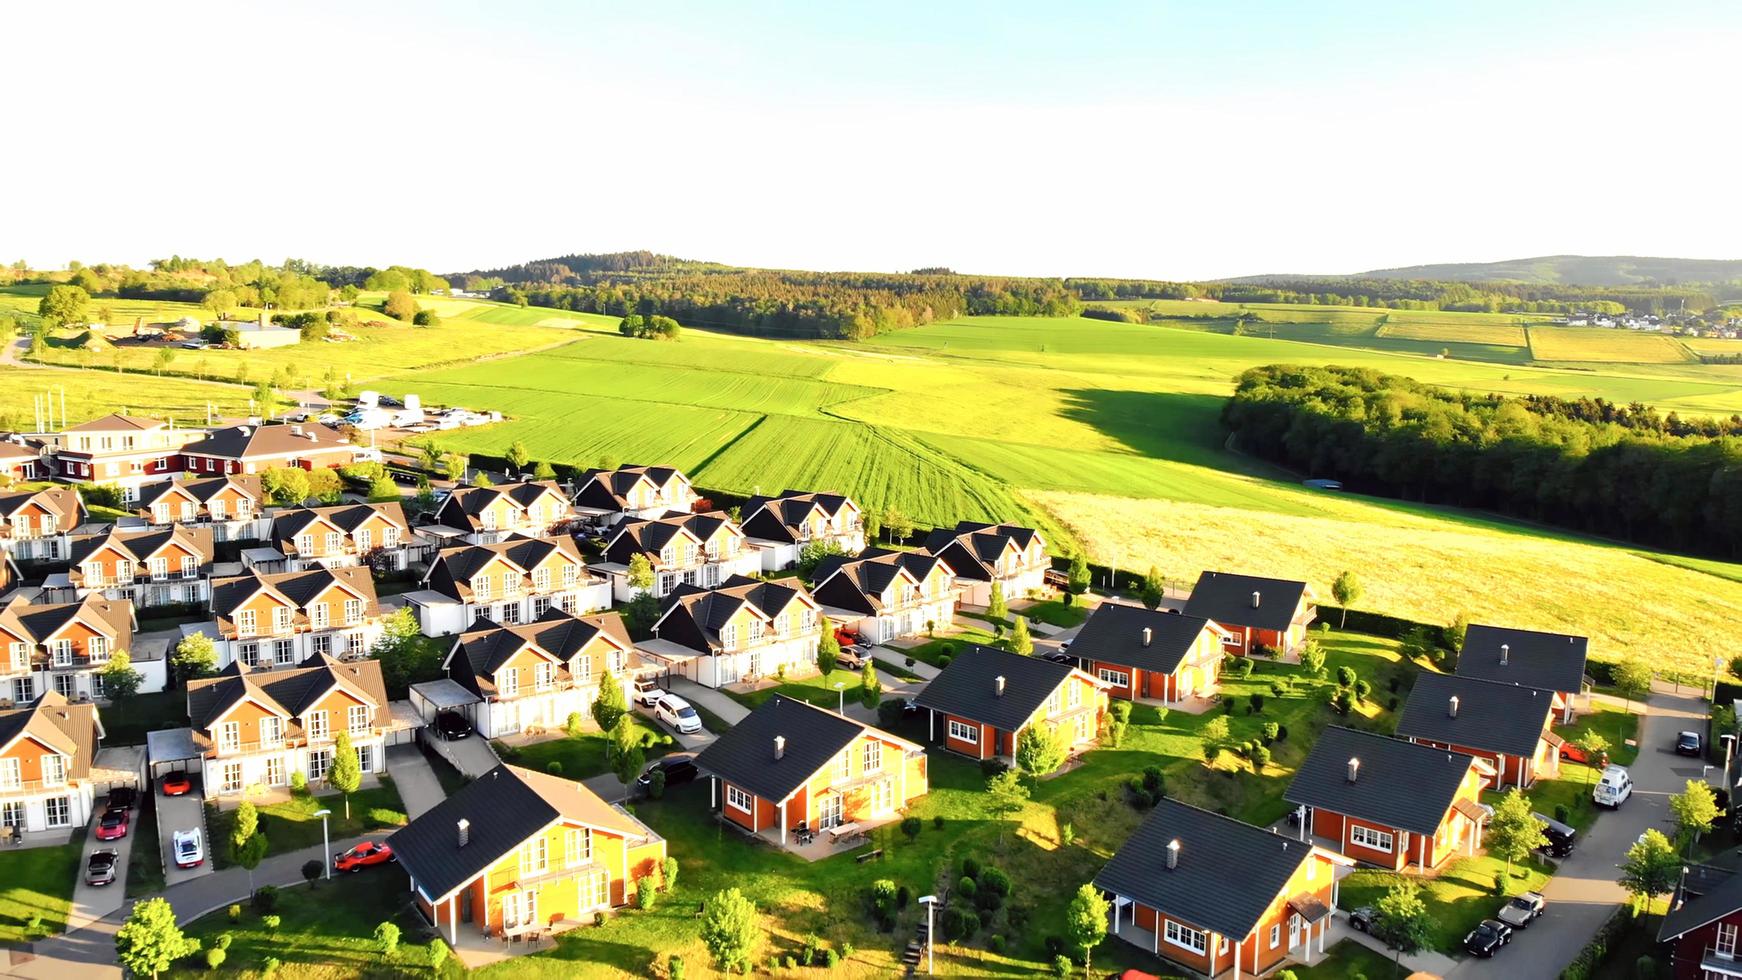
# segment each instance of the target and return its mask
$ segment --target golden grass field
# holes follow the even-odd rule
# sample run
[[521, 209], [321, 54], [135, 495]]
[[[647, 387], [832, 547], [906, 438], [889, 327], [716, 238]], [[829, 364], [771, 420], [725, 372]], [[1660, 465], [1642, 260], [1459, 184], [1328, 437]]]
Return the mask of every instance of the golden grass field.
[[1541, 361], [1561, 361], [1648, 364], [1669, 364], [1689, 362], [1696, 359], [1678, 339], [1667, 336], [1616, 329], [1568, 327], [1545, 327], [1531, 326], [1529, 330], [1530, 349], [1534, 359]]
[[1517, 347], [1524, 347], [1528, 343], [1524, 327], [1514, 325], [1481, 323], [1460, 324], [1445, 323], [1406, 322], [1379, 327], [1377, 337], [1449, 343], [1470, 343]]
[[1402, 511], [1383, 512], [1360, 499], [1327, 497], [1327, 507], [1338, 516], [1307, 517], [1156, 499], [1137, 499], [1082, 493], [1028, 490], [1021, 493], [1075, 532], [1092, 554], [1142, 574], [1153, 563], [1171, 580], [1187, 585], [1208, 568], [1305, 580], [1329, 603], [1331, 582], [1344, 569], [1355, 571], [1364, 589], [1356, 607], [1441, 624], [1464, 612], [1474, 621], [1589, 635], [1593, 659], [1613, 660], [1629, 649], [1657, 665], [1699, 674], [1710, 669], [1715, 639], [1732, 633], [1742, 618], [1742, 582], [1653, 560], [1623, 547], [1415, 516]]

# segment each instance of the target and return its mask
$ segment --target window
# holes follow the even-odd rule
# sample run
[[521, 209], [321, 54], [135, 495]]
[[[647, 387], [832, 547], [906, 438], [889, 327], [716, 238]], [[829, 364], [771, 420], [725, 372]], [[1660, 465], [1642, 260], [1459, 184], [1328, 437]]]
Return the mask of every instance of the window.
[[236, 750], [240, 744], [240, 735], [239, 722], [223, 722], [219, 727], [217, 741], [221, 750]]
[[551, 597], [541, 595], [533, 597], [531, 604], [531, 615], [535, 619], [543, 615], [551, 606]]
[[106, 695], [106, 691], [105, 680], [103, 674], [99, 672], [94, 672], [90, 674], [90, 681], [91, 697], [95, 699], [103, 699]]
[[317, 781], [325, 778], [326, 774], [330, 768], [333, 750], [325, 749], [309, 753], [308, 774], [309, 779]]
[[590, 828], [570, 828], [565, 831], [565, 842], [564, 855], [566, 865], [571, 867], [587, 863], [592, 859], [592, 837]]
[[313, 536], [309, 534], [298, 535], [295, 541], [295, 545], [298, 552], [302, 554], [312, 554], [314, 550]]
[[1726, 922], [1720, 922], [1716, 932], [1714, 950], [1721, 957], [1729, 958], [1735, 955], [1738, 937], [1738, 928], [1737, 924]]
[[1102, 681], [1117, 687], [1130, 687], [1130, 676], [1128, 672], [1115, 670], [1103, 667], [1098, 670], [1098, 678]]
[[590, 683], [592, 679], [592, 655], [584, 654], [573, 659], [570, 664], [571, 673], [577, 684], [584, 685]]
[[41, 757], [41, 768], [44, 785], [52, 786], [64, 784], [66, 780], [66, 757], [56, 754], [48, 754]]
[[[208, 504], [208, 509], [213, 520], [221, 521], [225, 519], [225, 504], [222, 498], [214, 498]], [[239, 513], [243, 510], [239, 505], [238, 511]]]
[[21, 764], [19, 759], [14, 757], [0, 759], [0, 789], [13, 790], [20, 788], [22, 783], [21, 774]]
[[47, 645], [54, 666], [68, 666], [72, 664], [73, 646], [71, 639], [59, 639], [50, 641]]
[[607, 664], [609, 669], [615, 672], [620, 672], [627, 668], [627, 651], [618, 649], [607, 652]]
[[383, 529], [382, 542], [382, 546], [386, 548], [392, 548], [397, 546], [399, 533], [396, 527], [389, 526]]
[[220, 771], [220, 793], [232, 793], [239, 792], [242, 788], [242, 766], [239, 762], [223, 764]]
[[354, 705], [347, 708], [347, 727], [350, 732], [355, 733], [363, 731], [367, 728], [369, 720], [369, 710], [366, 706]]
[[183, 555], [180, 561], [180, 576], [185, 579], [197, 577], [198, 572], [198, 559], [193, 556]]
[[329, 713], [323, 710], [308, 713], [305, 717], [305, 730], [309, 739], [321, 739], [329, 736]]
[[312, 605], [309, 610], [312, 628], [323, 629], [328, 627], [330, 622], [328, 604], [323, 602]]
[[71, 811], [69, 797], [51, 797], [45, 801], [46, 821], [48, 826], [57, 828], [69, 826], [71, 822], [70, 815]]
[[328, 532], [325, 536], [325, 549], [326, 553], [332, 553], [339, 552], [342, 548], [342, 533], [336, 532]]
[[564, 586], [572, 586], [578, 583], [580, 569], [579, 565], [567, 564], [562, 569], [561, 581]]
[[546, 837], [541, 835], [523, 845], [520, 858], [520, 870], [522, 875], [543, 874], [548, 868], [548, 842]]
[[1359, 825], [1352, 825], [1350, 829], [1350, 843], [1361, 845], [1370, 849], [1390, 853], [1393, 847], [1393, 837], [1391, 833], [1379, 831], [1371, 828]]
[[834, 781], [843, 782], [851, 778], [851, 754], [849, 750], [844, 750], [836, 757], [834, 771]]
[[283, 606], [278, 606], [273, 609], [273, 632], [285, 632], [291, 628], [291, 610]]
[[373, 540], [372, 531], [368, 528], [360, 528], [355, 534], [357, 549], [361, 552], [365, 552], [371, 549]]
[[554, 684], [554, 665], [546, 662], [535, 665], [535, 689], [541, 691], [549, 689]]
[[497, 681], [499, 696], [503, 698], [517, 697], [519, 676], [517, 668], [511, 668], [504, 671], [498, 676]]
[[497, 526], [497, 516], [495, 511], [491, 509], [486, 509], [481, 516], [483, 529], [489, 531], [495, 530]]
[[54, 688], [57, 693], [70, 700], [76, 697], [77, 675], [70, 673], [62, 673], [54, 676]]
[[953, 719], [949, 721], [948, 736], [952, 739], [970, 744], [978, 744], [979, 726], [973, 725]]
[[87, 641], [87, 657], [90, 663], [95, 664], [107, 662], [109, 655], [106, 637], [94, 636]]
[[550, 571], [548, 567], [541, 567], [534, 570], [532, 577], [532, 585], [535, 590], [544, 591], [550, 589]]
[[479, 575], [473, 579], [473, 590], [476, 599], [480, 601], [488, 601], [491, 597], [490, 579], [488, 575]]
[[161, 524], [169, 522], [169, 509], [167, 504], [163, 503], [155, 503], [151, 509], [154, 522]]
[[236, 619], [237, 634], [243, 636], [254, 635], [257, 627], [255, 610], [244, 609], [237, 612]]
[[861, 769], [865, 773], [874, 773], [882, 769], [882, 743], [873, 739], [868, 741], [864, 744]]
[[258, 666], [258, 658], [259, 644], [254, 642], [239, 644], [239, 659], [250, 668]]
[[354, 657], [360, 657], [366, 653], [366, 646], [363, 633], [359, 631], [346, 634], [347, 648], [347, 655]]
[[10, 646], [9, 655], [11, 667], [14, 671], [27, 669], [29, 658], [27, 644], [20, 642], [12, 642]]
[[1045, 702], [1045, 708], [1046, 712], [1049, 716], [1058, 714], [1062, 709], [1062, 693], [1060, 689], [1054, 689]]
[[364, 605], [363, 601], [356, 599], [346, 599], [344, 607], [345, 625], [354, 625], [360, 622], [362, 618]]
[[14, 679], [13, 684], [14, 702], [24, 702], [34, 700], [35, 696], [34, 678], [29, 677]]
[[147, 573], [153, 579], [168, 577], [168, 560], [164, 557], [152, 557], [147, 560]]
[[280, 666], [289, 665], [295, 661], [294, 641], [289, 640], [280, 640], [274, 642], [274, 657], [276, 665]]
[[1069, 707], [1074, 708], [1080, 707], [1082, 702], [1082, 684], [1073, 676], [1068, 683], [1068, 703]]
[[720, 634], [722, 647], [729, 650], [737, 648], [737, 629], [736, 624], [730, 624], [722, 628]]
[[1205, 932], [1193, 929], [1170, 919], [1165, 922], [1165, 938], [1170, 943], [1201, 955], [1207, 954], [1207, 936]]
[[752, 813], [752, 798], [750, 794], [736, 786], [729, 784], [726, 789], [726, 795], [727, 805], [746, 813]]
[[1275, 949], [1280, 945], [1281, 937], [1281, 928], [1280, 924], [1273, 924], [1270, 929], [1269, 946], [1271, 949]]
[[595, 873], [588, 885], [587, 891], [583, 897], [591, 897], [593, 907], [608, 907], [610, 903], [610, 882], [609, 871], [604, 868]]
[[503, 571], [502, 576], [502, 591], [505, 596], [516, 596], [522, 592], [523, 582], [521, 573], [514, 571]]
[[261, 718], [259, 724], [261, 747], [273, 747], [281, 744], [282, 736], [282, 720], [275, 717]]
[[273, 756], [266, 759], [265, 782], [271, 786], [282, 786], [287, 783], [286, 770], [283, 758], [278, 756]]

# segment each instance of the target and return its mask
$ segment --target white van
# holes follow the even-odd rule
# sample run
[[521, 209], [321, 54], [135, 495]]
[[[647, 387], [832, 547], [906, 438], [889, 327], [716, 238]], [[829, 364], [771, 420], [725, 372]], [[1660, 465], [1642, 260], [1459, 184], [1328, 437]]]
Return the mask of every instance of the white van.
[[1597, 805], [1618, 808], [1630, 797], [1633, 787], [1628, 770], [1618, 765], [1609, 765], [1604, 770], [1600, 779], [1593, 789], [1593, 800]]

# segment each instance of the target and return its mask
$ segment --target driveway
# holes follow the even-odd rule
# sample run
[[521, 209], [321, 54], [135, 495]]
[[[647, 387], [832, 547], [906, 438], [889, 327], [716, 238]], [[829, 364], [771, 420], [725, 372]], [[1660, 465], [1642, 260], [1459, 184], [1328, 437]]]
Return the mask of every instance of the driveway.
[[665, 680], [665, 687], [671, 693], [676, 694], [693, 704], [703, 707], [729, 725], [735, 725], [749, 714], [749, 710], [722, 692], [699, 684], [684, 678], [675, 676]]
[[[202, 787], [198, 775], [193, 775], [195, 789], [186, 795], [172, 797], [163, 795], [160, 784], [154, 784], [153, 795], [156, 803], [159, 844], [165, 870], [166, 886], [172, 886], [212, 874], [213, 842], [206, 826]], [[198, 867], [187, 869], [176, 868], [173, 852], [172, 836], [175, 832], [197, 827], [201, 833], [205, 859]]]
[[1544, 888], [1547, 905], [1542, 916], [1528, 929], [1519, 931], [1508, 948], [1491, 960], [1468, 959], [1449, 975], [1456, 980], [1505, 980], [1509, 978], [1558, 976], [1616, 907], [1629, 897], [1617, 882], [1617, 866], [1640, 833], [1651, 827], [1670, 831], [1667, 797], [1683, 790], [1688, 779], [1703, 776], [1700, 761], [1674, 755], [1669, 744], [1675, 733], [1685, 728], [1702, 729], [1706, 706], [1699, 697], [1674, 694], [1670, 688], [1658, 688], [1649, 697], [1648, 712], [1639, 726], [1640, 752], [1630, 771], [1636, 789], [1619, 811], [1604, 812]]
[[451, 741], [434, 737], [431, 729], [429, 734], [428, 745], [447, 760], [459, 771], [469, 779], [479, 778], [497, 766], [500, 761], [487, 740], [477, 734]]
[[393, 778], [408, 817], [413, 820], [436, 806], [446, 798], [438, 778], [420, 750], [414, 745], [394, 745], [387, 748], [386, 762], [389, 775]]
[[[92, 820], [85, 837], [67, 925], [68, 930], [78, 929], [122, 907], [125, 897], [127, 870], [137, 836], [136, 832], [140, 805], [150, 805], [150, 801], [142, 796], [139, 803], [130, 812], [131, 824], [127, 836], [115, 841], [100, 841], [95, 837], [103, 806], [101, 799], [97, 802], [98, 818]], [[91, 854], [96, 850], [108, 848], [117, 851], [116, 875], [114, 883], [104, 886], [93, 886], [86, 884], [84, 871]]]

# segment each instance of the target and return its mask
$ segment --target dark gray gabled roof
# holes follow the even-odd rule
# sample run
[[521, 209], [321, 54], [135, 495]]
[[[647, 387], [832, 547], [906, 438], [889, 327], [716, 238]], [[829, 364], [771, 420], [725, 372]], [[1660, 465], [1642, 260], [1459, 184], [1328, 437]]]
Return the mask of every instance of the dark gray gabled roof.
[[[695, 756], [698, 769], [728, 781], [777, 804], [805, 784], [871, 726], [805, 702], [776, 694]], [[783, 754], [776, 759], [776, 737], [785, 738]], [[878, 731], [881, 736], [897, 742], [905, 741]]]
[[[1163, 799], [1094, 879], [1094, 885], [1161, 911], [1165, 915], [1239, 941], [1252, 932], [1312, 851], [1312, 845], [1170, 799]], [[1168, 844], [1177, 839], [1180, 844], [1177, 867], [1167, 868]]]
[[[1424, 671], [1419, 673], [1396, 724], [1397, 736], [1422, 739], [1491, 752], [1524, 757], [1532, 756], [1547, 726], [1553, 695], [1547, 690]], [[1455, 718], [1450, 711], [1450, 698], [1458, 697], [1458, 709]]]
[[[991, 725], [1001, 730], [1012, 731], [1027, 723], [1046, 701], [1076, 670], [1068, 665], [979, 645], [969, 645], [960, 651], [951, 662], [915, 699], [918, 706]], [[998, 694], [996, 680], [999, 676], [1005, 678], [1004, 693]]]
[[[630, 840], [632, 845], [658, 839], [656, 834], [625, 811], [604, 802], [580, 783], [507, 765], [498, 765], [387, 838], [387, 843], [429, 899], [439, 901], [486, 870], [544, 828], [561, 819], [587, 825]], [[468, 822], [468, 842], [459, 845], [458, 825], [461, 818]]]
[[1220, 632], [1215, 623], [1203, 617], [1152, 611], [1144, 607], [1104, 602], [1088, 618], [1071, 644], [1070, 653], [1075, 657], [1167, 674], [1171, 674], [1191, 651], [1205, 629]]
[[1671, 909], [1664, 915], [1657, 938], [1660, 943], [1668, 941], [1742, 910], [1742, 874], [1708, 865], [1692, 865], [1683, 869], [1682, 879], [1676, 888]]
[[[1223, 625], [1279, 631], [1284, 631], [1291, 625], [1301, 600], [1309, 591], [1307, 583], [1222, 572], [1204, 571], [1200, 576], [1183, 610], [1190, 615], [1205, 617]], [[1258, 595], [1258, 603], [1254, 605], [1254, 594]]]
[[[1579, 692], [1583, 686], [1588, 646], [1587, 637], [1483, 625], [1469, 625], [1455, 671], [1460, 675], [1542, 688], [1558, 692]], [[1501, 662], [1501, 645], [1507, 646], [1505, 664]]]
[[[1289, 801], [1420, 834], [1435, 834], [1474, 762], [1473, 757], [1381, 735], [1334, 726], [1323, 729], [1283, 797]], [[1359, 759], [1355, 781], [1348, 781], [1349, 760]]]

